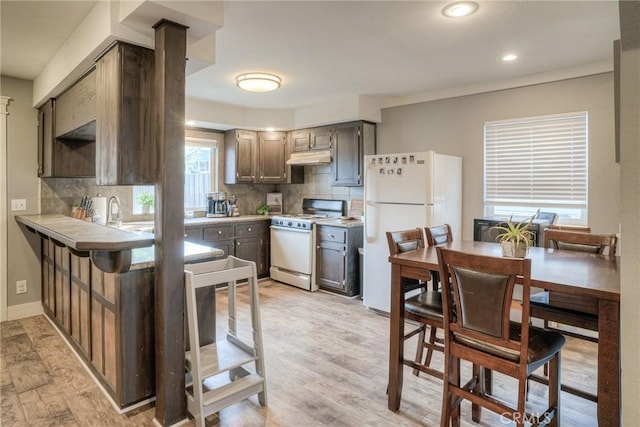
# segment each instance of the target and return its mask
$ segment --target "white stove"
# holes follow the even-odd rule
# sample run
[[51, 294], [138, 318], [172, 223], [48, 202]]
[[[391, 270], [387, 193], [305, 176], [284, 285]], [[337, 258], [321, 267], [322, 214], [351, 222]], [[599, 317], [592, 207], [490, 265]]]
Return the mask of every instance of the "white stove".
[[314, 227], [312, 225], [315, 221], [328, 218], [328, 215], [308, 214], [285, 214], [283, 215], [278, 215], [273, 217], [271, 223], [274, 226], [291, 228], [300, 229], [306, 229], [310, 230]]
[[311, 291], [317, 291], [318, 287], [315, 281], [315, 236], [313, 224], [317, 221], [323, 220], [329, 217], [339, 217], [343, 215], [346, 209], [346, 202], [338, 200], [303, 199], [303, 214], [286, 214], [274, 216], [271, 222], [271, 261], [270, 274], [272, 279]]

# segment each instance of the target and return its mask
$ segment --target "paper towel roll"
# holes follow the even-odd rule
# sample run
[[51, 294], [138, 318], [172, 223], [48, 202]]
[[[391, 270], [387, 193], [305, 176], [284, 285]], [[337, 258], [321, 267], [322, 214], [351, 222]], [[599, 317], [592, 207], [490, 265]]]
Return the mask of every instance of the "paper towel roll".
[[107, 214], [107, 197], [96, 196], [98, 197], [92, 197], [92, 205], [94, 212], [94, 218], [98, 219], [96, 222], [103, 225], [106, 224]]

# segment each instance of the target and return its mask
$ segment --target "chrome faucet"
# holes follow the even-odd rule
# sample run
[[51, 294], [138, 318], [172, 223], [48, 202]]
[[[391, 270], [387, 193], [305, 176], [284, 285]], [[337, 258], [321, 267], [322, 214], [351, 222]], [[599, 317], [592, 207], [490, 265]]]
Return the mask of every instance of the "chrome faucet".
[[108, 199], [107, 208], [107, 213], [106, 222], [107, 226], [119, 228], [122, 226], [121, 204], [120, 200], [117, 196], [113, 195]]

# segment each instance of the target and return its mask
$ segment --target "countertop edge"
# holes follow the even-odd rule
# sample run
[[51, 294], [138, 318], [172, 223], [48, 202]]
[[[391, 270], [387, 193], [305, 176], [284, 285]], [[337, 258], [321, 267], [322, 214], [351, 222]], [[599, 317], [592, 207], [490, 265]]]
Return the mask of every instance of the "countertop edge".
[[[91, 223], [57, 214], [44, 215], [40, 214], [33, 215], [19, 215], [15, 216], [15, 220], [19, 223], [43, 234], [67, 246], [80, 251], [89, 251], [93, 250], [104, 251], [119, 251], [151, 246], [156, 242], [152, 234], [144, 233], [135, 233], [117, 229], [112, 229], [102, 225]], [[88, 230], [95, 227], [95, 231], [108, 235], [116, 236], [116, 241], [105, 241], [99, 238], [95, 240], [90, 240], [86, 238], [78, 239], [68, 235], [51, 225], [46, 224], [47, 220], [63, 222], [68, 227], [77, 228], [77, 233], [89, 232]]]

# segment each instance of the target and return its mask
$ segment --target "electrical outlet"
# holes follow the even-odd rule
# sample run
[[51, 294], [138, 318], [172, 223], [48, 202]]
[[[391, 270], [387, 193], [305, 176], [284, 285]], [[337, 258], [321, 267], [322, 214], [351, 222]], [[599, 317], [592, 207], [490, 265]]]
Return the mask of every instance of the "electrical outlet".
[[14, 211], [23, 211], [27, 209], [26, 206], [26, 199], [12, 199], [11, 202], [11, 210]]
[[18, 294], [22, 294], [27, 293], [27, 281], [25, 280], [20, 280], [16, 282], [16, 293]]

